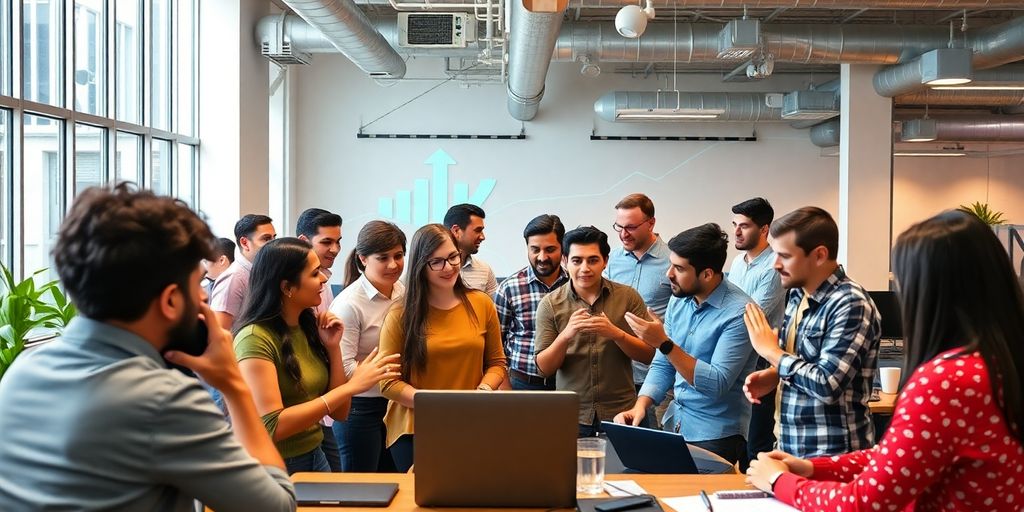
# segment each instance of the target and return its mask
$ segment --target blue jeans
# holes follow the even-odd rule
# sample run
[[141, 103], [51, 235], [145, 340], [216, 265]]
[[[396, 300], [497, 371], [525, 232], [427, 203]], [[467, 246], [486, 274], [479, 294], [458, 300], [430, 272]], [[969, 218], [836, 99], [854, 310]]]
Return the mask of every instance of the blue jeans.
[[554, 379], [551, 379], [551, 385], [536, 384], [532, 384], [526, 381], [511, 375], [510, 379], [511, 387], [515, 390], [519, 391], [520, 390], [531, 391], [535, 390], [539, 391], [550, 390], [555, 390]]
[[321, 447], [318, 446], [311, 451], [301, 455], [284, 459], [287, 471], [289, 475], [297, 472], [331, 472], [327, 459]]
[[324, 437], [321, 446], [331, 471], [334, 472], [341, 472], [342, 468], [338, 444], [331, 427], [321, 425]]
[[[776, 389], [760, 398], [761, 403], [752, 405], [747, 444], [747, 456], [749, 460], [756, 460], [758, 452], [770, 452], [774, 448], [776, 441], [774, 433], [775, 423]], [[764, 359], [759, 359], [756, 368], [758, 370], [770, 367]]]
[[333, 437], [337, 439], [341, 460], [341, 472], [395, 472], [395, 464], [385, 446], [386, 438], [386, 428], [383, 421], [389, 401], [382, 397], [353, 397], [347, 421], [340, 421], [333, 424]]
[[397, 471], [403, 473], [407, 472], [414, 462], [414, 435], [410, 434], [405, 434], [400, 437], [391, 445], [390, 449]]

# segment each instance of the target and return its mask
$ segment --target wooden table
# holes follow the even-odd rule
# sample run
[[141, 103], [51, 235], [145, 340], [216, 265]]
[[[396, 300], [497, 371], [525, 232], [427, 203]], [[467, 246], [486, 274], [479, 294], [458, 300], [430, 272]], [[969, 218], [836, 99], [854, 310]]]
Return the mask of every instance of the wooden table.
[[869, 402], [869, 408], [872, 414], [886, 414], [891, 415], [894, 411], [894, 407], [898, 394], [883, 393], [879, 393], [880, 400], [875, 402]]
[[[745, 483], [745, 476], [740, 474], [722, 475], [659, 475], [637, 474], [616, 474], [607, 476], [606, 481], [634, 480], [650, 493], [660, 497], [675, 497], [699, 494], [700, 489], [709, 492], [725, 490], [750, 489]], [[421, 508], [414, 503], [414, 474], [376, 473], [297, 473], [291, 476], [294, 482], [366, 482], [399, 483], [399, 489], [390, 507], [384, 510], [405, 511], [446, 510], [464, 512], [471, 510], [501, 512], [552, 510], [550, 509], [524, 509], [502, 508], [489, 509], [477, 508]], [[368, 512], [383, 510], [378, 508], [342, 508], [299, 507], [300, 511], [328, 510], [335, 511], [345, 511], [364, 510]], [[662, 503], [666, 511], [673, 510]]]

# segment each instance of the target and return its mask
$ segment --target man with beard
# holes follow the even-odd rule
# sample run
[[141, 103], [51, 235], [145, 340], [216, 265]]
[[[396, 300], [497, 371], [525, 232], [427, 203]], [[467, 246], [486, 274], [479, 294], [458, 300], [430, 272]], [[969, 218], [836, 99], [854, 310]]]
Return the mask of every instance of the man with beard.
[[[616, 213], [613, 227], [622, 243], [622, 248], [612, 251], [605, 274], [608, 279], [634, 288], [642, 297], [648, 308], [659, 317], [663, 317], [672, 293], [666, 273], [670, 265], [668, 246], [654, 230], [656, 220], [653, 202], [647, 195], [635, 193], [626, 196], [615, 205]], [[638, 362], [633, 362], [633, 375], [635, 386], [638, 392], [648, 372], [648, 366]]]
[[[732, 207], [735, 242], [735, 248], [742, 251], [733, 261], [728, 276], [729, 281], [735, 284], [751, 297], [766, 314], [769, 324], [774, 328], [781, 327], [785, 304], [785, 292], [778, 272], [774, 269], [775, 255], [768, 243], [768, 232], [775, 212], [766, 199], [758, 197], [741, 202]], [[748, 458], [753, 461], [759, 452], [770, 452], [773, 448], [776, 440], [774, 434], [775, 390], [752, 406], [750, 426], [748, 436]], [[764, 358], [758, 358], [757, 371], [771, 367]]]
[[534, 218], [527, 225], [523, 233], [526, 244], [529, 265], [510, 276], [500, 284], [494, 298], [502, 330], [502, 336], [506, 357], [509, 362], [509, 373], [511, 388], [517, 390], [555, 390], [554, 378], [541, 376], [537, 368], [534, 355], [535, 330], [535, 317], [538, 305], [548, 293], [566, 283], [569, 279], [568, 274], [561, 266], [562, 254], [561, 244], [566, 230], [558, 216], [545, 214]]
[[462, 257], [461, 277], [469, 288], [483, 291], [492, 298], [498, 287], [497, 281], [494, 273], [490, 266], [482, 260], [473, 256], [478, 253], [481, 243], [485, 240], [484, 229], [485, 212], [478, 206], [471, 204], [466, 203], [453, 206], [448, 210], [444, 218], [444, 225], [451, 231], [455, 238]]
[[657, 319], [647, 320], [627, 313], [626, 321], [643, 341], [658, 350], [635, 405], [615, 417], [616, 422], [639, 426], [650, 405], [660, 402], [669, 388], [674, 386], [674, 398], [670, 406], [672, 420], [664, 426], [665, 430], [679, 432], [690, 443], [713, 452], [731, 463], [739, 462], [741, 469], [747, 468], [746, 440], [751, 408], [743, 394], [744, 378], [753, 371], [757, 354], [752, 351], [743, 319], [744, 308], [751, 300], [740, 288], [725, 279], [722, 270], [727, 257], [728, 237], [717, 224], [709, 223], [682, 232], [669, 241], [671, 266], [668, 271], [673, 297], [669, 304], [664, 324]]
[[[123, 184], [112, 188], [89, 188], [78, 197], [63, 223], [53, 253], [57, 273], [80, 314], [65, 329], [62, 338], [18, 359], [0, 382], [0, 493], [0, 510], [110, 510], [193, 511], [195, 498], [218, 511], [295, 510], [296, 499], [282, 460], [262, 422], [235, 360], [231, 337], [204, 301], [200, 260], [213, 258], [215, 240], [208, 226], [182, 202]], [[234, 421], [231, 429], [197, 380], [167, 366], [164, 360], [190, 369], [222, 392]], [[204, 339], [197, 339], [199, 318], [204, 318], [209, 332]], [[187, 355], [182, 350], [198, 343], [200, 356]]]
[[578, 227], [565, 234], [562, 245], [563, 261], [571, 281], [543, 297], [537, 311], [536, 364], [542, 376], [556, 376], [556, 390], [576, 392], [579, 396], [579, 437], [589, 437], [600, 431], [600, 422], [612, 419], [616, 413], [635, 401], [636, 393], [632, 380], [631, 360], [649, 364], [655, 351], [634, 335], [624, 317], [628, 312], [647, 319], [648, 313], [640, 294], [628, 286], [605, 279], [602, 275], [610, 250], [607, 235], [593, 226]]

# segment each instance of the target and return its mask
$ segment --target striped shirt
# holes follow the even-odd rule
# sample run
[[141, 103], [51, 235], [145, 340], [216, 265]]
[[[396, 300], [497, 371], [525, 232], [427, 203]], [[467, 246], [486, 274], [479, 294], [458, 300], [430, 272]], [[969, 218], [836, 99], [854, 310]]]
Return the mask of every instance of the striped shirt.
[[[780, 449], [799, 457], [806, 457], [838, 454], [869, 448], [874, 444], [874, 434], [868, 403], [877, 362], [880, 333], [880, 314], [864, 288], [847, 277], [841, 266], [808, 298], [808, 308], [796, 329], [795, 353], [782, 355], [778, 367], [782, 388]], [[789, 290], [785, 317], [779, 337], [781, 346], [786, 340], [804, 294], [802, 287]]]
[[471, 255], [467, 255], [464, 259], [460, 274], [467, 287], [485, 292], [489, 296], [493, 296], [497, 289], [498, 285], [495, 275], [491, 267], [484, 261]]
[[569, 278], [565, 269], [560, 267], [558, 278], [550, 288], [539, 279], [531, 266], [527, 266], [504, 280], [498, 288], [494, 298], [502, 333], [502, 344], [511, 369], [533, 376], [541, 376], [535, 362], [534, 347], [536, 332], [535, 320], [537, 309], [542, 299], [551, 291], [565, 284]]

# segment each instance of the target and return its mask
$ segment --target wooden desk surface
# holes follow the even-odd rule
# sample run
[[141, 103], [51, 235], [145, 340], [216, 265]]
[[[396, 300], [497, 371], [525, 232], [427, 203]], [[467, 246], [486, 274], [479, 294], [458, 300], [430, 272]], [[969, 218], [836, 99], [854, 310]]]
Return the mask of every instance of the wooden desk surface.
[[880, 393], [879, 394], [880, 400], [875, 402], [869, 402], [869, 408], [872, 414], [893, 414], [894, 410], [894, 404], [899, 394]]
[[[745, 483], [745, 476], [740, 474], [722, 475], [657, 475], [635, 474], [616, 474], [606, 476], [606, 481], [627, 480], [634, 480], [650, 493], [660, 497], [675, 497], [699, 494], [700, 489], [709, 492], [725, 490], [750, 489]], [[390, 507], [384, 510], [405, 511], [447, 510], [465, 512], [470, 510], [504, 512], [546, 510], [551, 509], [520, 509], [504, 508], [488, 509], [448, 508], [421, 508], [416, 505], [414, 499], [414, 474], [371, 473], [296, 473], [291, 477], [294, 482], [393, 482], [399, 484], [399, 489]], [[378, 508], [336, 508], [300, 507], [299, 511], [346, 511], [364, 510], [368, 512], [383, 510]], [[664, 510], [672, 510], [671, 508], [662, 503]]]

